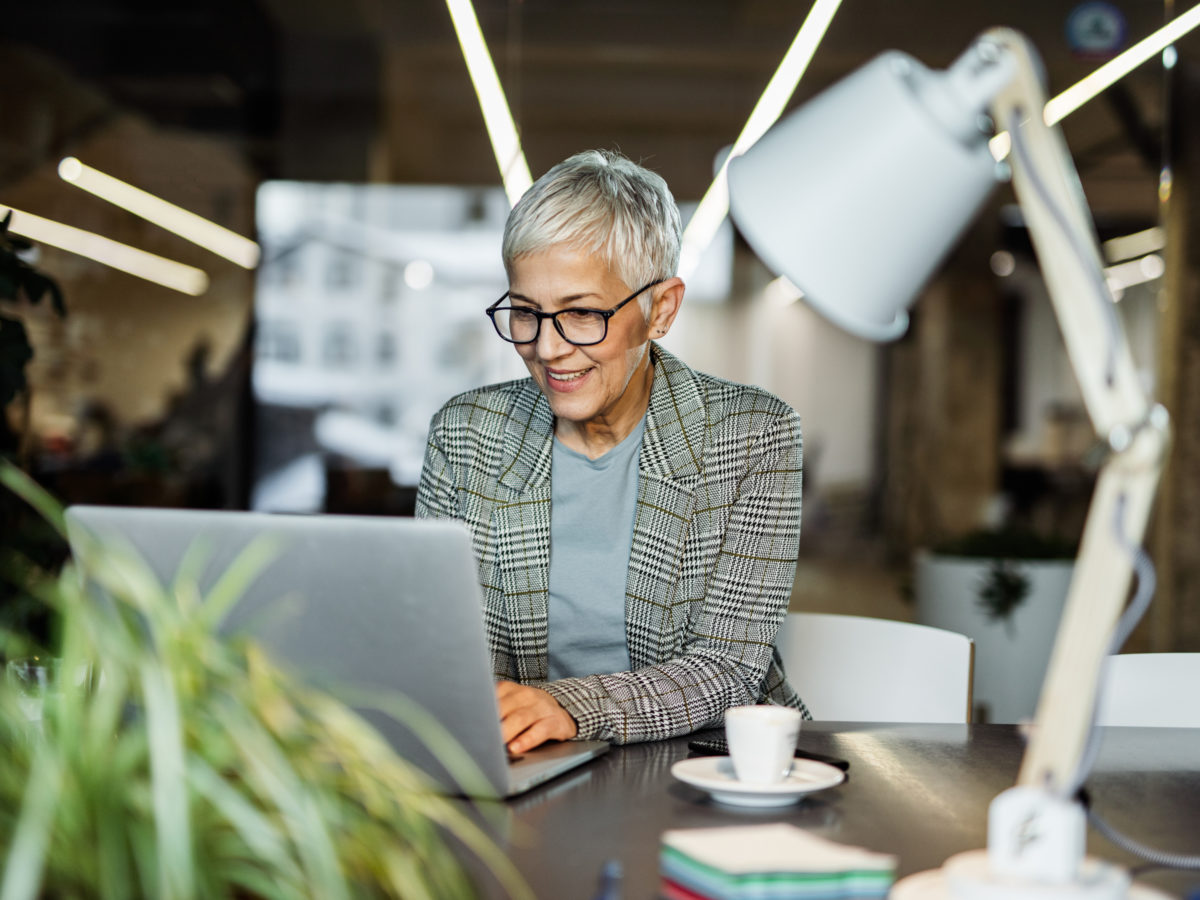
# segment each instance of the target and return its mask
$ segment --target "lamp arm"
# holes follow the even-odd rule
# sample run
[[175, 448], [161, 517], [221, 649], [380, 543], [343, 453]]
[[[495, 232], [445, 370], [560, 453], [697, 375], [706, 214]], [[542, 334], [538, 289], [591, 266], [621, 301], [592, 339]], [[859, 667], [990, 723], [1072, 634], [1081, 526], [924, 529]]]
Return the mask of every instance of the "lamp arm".
[[1068, 792], [1077, 786], [1093, 721], [1098, 687], [1118, 619], [1127, 599], [1134, 561], [1127, 547], [1141, 546], [1170, 438], [1166, 412], [1151, 403], [1142, 389], [1128, 344], [1103, 278], [1101, 257], [1077, 175], [1059, 129], [1047, 126], [1042, 116], [1046, 97], [1038, 78], [1035, 52], [1023, 36], [1009, 29], [994, 29], [982, 37], [1015, 61], [1015, 76], [995, 97], [990, 108], [998, 130], [1007, 128], [1013, 140], [1012, 168], [1014, 189], [1029, 231], [1089, 417], [1111, 453], [1098, 476], [1067, 601], [1043, 686], [1031, 735], [1018, 778], [1018, 785]]
[[1080, 772], [1092, 725], [1106, 656], [1117, 649], [1111, 646], [1114, 629], [1128, 595], [1133, 561], [1123, 543], [1141, 544], [1160, 474], [1162, 457], [1168, 442], [1165, 430], [1154, 428], [1142, 431], [1132, 447], [1110, 459], [1101, 469], [1086, 521], [1080, 551], [1037, 708], [1034, 725], [1018, 777], [1018, 784], [1069, 792], [1078, 787], [1085, 773]]

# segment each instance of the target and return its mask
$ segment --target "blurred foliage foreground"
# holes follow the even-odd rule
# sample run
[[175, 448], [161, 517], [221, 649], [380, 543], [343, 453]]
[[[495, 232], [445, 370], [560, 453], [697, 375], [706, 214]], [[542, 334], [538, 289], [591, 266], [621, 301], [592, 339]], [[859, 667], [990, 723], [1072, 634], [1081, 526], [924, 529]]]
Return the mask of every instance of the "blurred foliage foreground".
[[[19, 636], [4, 634], [8, 670], [0, 692], [0, 851], [4, 857], [0, 900], [24, 898], [360, 898], [364, 897], [461, 898], [475, 896], [475, 887], [449, 844], [453, 842], [474, 854], [513, 897], [531, 896], [503, 854], [478, 825], [473, 807], [440, 796], [343, 702], [304, 686], [277, 669], [251, 641], [219, 638], [218, 622], [270, 554], [268, 547], [252, 546], [205, 598], [181, 575], [166, 589], [130, 556], [97, 544], [56, 577], [46, 576], [34, 590], [60, 616], [62, 641], [52, 665], [30, 660]], [[0, 460], [0, 480], [62, 529], [61, 510], [16, 468]], [[81, 585], [79, 569], [111, 599], [105, 603]]]

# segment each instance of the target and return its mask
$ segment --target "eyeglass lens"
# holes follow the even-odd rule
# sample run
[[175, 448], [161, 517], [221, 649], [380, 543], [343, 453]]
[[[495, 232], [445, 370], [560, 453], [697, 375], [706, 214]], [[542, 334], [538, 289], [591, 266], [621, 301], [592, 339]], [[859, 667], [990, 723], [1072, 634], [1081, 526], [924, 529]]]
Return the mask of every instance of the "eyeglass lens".
[[[559, 312], [554, 320], [562, 336], [569, 342], [581, 344], [599, 343], [606, 335], [606, 316], [596, 311], [567, 309]], [[527, 343], [536, 340], [539, 328], [539, 317], [534, 312], [516, 308], [500, 308], [495, 311], [494, 320], [498, 329], [503, 336], [517, 343]]]

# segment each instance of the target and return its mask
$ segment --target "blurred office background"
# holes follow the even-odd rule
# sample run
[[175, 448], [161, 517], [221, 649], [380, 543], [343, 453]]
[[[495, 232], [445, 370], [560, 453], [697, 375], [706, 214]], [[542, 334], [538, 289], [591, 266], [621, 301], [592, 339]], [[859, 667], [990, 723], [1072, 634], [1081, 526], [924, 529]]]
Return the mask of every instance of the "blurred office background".
[[[29, 388], [5, 410], [19, 460], [65, 501], [403, 515], [411, 509], [429, 415], [454, 391], [523, 373], [513, 352], [493, 336], [482, 310], [506, 288], [498, 242], [508, 205], [447, 7], [439, 0], [48, 0], [7, 5], [3, 14], [4, 97], [0, 119], [0, 204], [91, 231], [207, 272], [207, 288], [194, 297], [46, 245], [30, 261], [62, 287], [66, 316], [44, 304], [2, 302], [30, 333]], [[727, 222], [690, 280], [686, 309], [666, 345], [696, 368], [773, 390], [799, 410], [805, 425], [806, 477], [802, 557], [792, 608], [909, 618], [912, 553], [988, 525], [1009, 524], [1069, 542], [1078, 538], [1093, 480], [1084, 458], [1093, 438], [1012, 192], [1004, 185], [919, 303], [907, 336], [881, 347], [844, 335], [777, 284]], [[475, 6], [535, 177], [575, 150], [615, 147], [666, 177], [687, 215], [711, 183], [716, 158], [734, 140], [809, 9], [806, 0], [476, 0]], [[1150, 541], [1161, 574], [1158, 600], [1137, 638], [1141, 649], [1200, 650], [1200, 430], [1196, 426], [1200, 388], [1200, 35], [1192, 34], [1071, 115], [1063, 125], [1121, 298], [1118, 305], [1147, 388], [1173, 411], [1177, 435]], [[1043, 54], [1050, 94], [1066, 88], [1188, 6], [1154, 0], [1019, 0], [1003, 4], [845, 0], [790, 103], [797, 105], [885, 48], [902, 48], [933, 67], [945, 67], [986, 27], [1007, 24], [1028, 33]], [[262, 261], [245, 270], [78, 188], [58, 175], [69, 156], [259, 241]]]

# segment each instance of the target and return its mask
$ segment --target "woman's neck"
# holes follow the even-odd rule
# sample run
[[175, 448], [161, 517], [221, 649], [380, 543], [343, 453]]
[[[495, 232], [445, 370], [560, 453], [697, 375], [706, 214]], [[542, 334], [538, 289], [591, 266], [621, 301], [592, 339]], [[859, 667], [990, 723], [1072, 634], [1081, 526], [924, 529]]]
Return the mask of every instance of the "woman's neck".
[[648, 409], [654, 370], [647, 353], [646, 365], [632, 377], [622, 397], [630, 402], [622, 403], [616, 408], [584, 422], [576, 422], [561, 418], [555, 418], [554, 434], [565, 446], [594, 460], [613, 449], [634, 431]]

